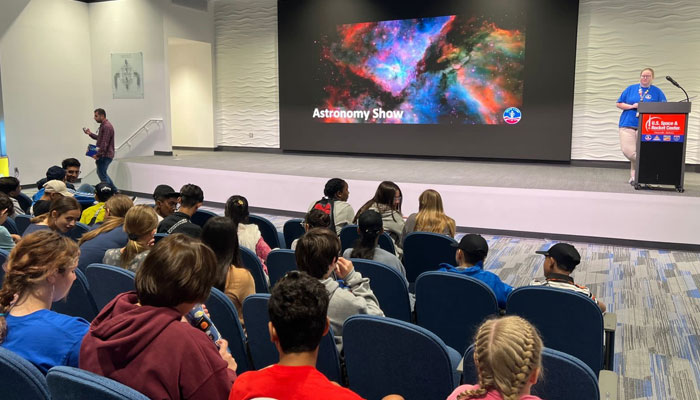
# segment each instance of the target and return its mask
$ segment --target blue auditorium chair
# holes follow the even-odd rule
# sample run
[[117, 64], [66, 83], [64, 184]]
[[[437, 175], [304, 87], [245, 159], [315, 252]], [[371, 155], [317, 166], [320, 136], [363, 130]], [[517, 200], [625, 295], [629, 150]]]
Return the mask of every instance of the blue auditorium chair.
[[0, 284], [1, 286], [4, 279], [5, 271], [5, 264], [9, 256], [9, 252], [5, 250], [0, 249]]
[[396, 269], [375, 261], [363, 259], [356, 259], [351, 259], [354, 266], [355, 270], [362, 274], [362, 276], [370, 279], [370, 287], [377, 298], [379, 302], [379, 306], [387, 317], [398, 319], [407, 322], [412, 322], [411, 311], [411, 307], [408, 289], [408, 282]]
[[13, 219], [8, 217], [4, 223], [3, 222], [3, 226], [7, 229], [10, 234], [13, 234], [20, 235], [19, 230], [14, 220]]
[[345, 321], [343, 329], [343, 348], [349, 384], [349, 388], [364, 398], [371, 399], [378, 399], [388, 394], [399, 394], [407, 400], [444, 399], [452, 392], [459, 382], [459, 373], [455, 371], [462, 355], [450, 348], [438, 337], [424, 328], [402, 321], [390, 318], [366, 315], [354, 315]]
[[455, 264], [456, 247], [451, 246], [457, 243], [452, 237], [440, 234], [425, 232], [412, 232], [405, 237], [403, 247], [403, 263], [406, 269], [408, 283], [414, 283], [418, 276], [424, 272], [438, 270], [441, 263], [446, 263]]
[[31, 223], [30, 221], [32, 217], [31, 215], [16, 215], [14, 221], [17, 227], [17, 229], [19, 233], [19, 235], [22, 235], [26, 229]]
[[4, 348], [0, 347], [0, 392], [3, 400], [24, 400], [28, 399], [37, 400], [50, 400], [51, 398], [45, 377], [38, 368], [28, 361], [11, 351]]
[[240, 252], [241, 260], [244, 265], [251, 273], [254, 279], [256, 291], [256, 293], [269, 293], [269, 288], [268, 281], [261, 262], [255, 253], [249, 249], [244, 247], [240, 247]]
[[499, 315], [499, 310], [495, 294], [491, 288], [482, 282], [474, 278], [449, 272], [431, 271], [422, 273], [416, 281], [416, 323], [436, 334], [449, 346], [461, 353], [472, 343], [474, 334], [482, 322], [490, 316]]
[[166, 233], [156, 233], [154, 236], [154, 244], [159, 242], [162, 239], [168, 236], [168, 234]]
[[135, 290], [134, 281], [135, 273], [120, 267], [103, 264], [89, 264], [86, 270], [86, 275], [89, 285], [90, 292], [92, 293], [96, 305], [99, 311], [119, 294]]
[[76, 222], [74, 227], [68, 232], [68, 236], [72, 239], [76, 241], [77, 241], [81, 238], [83, 234], [87, 233], [90, 229], [91, 228], [87, 225], [80, 222]]
[[246, 347], [246, 338], [244, 330], [240, 323], [238, 314], [234, 304], [225, 294], [216, 288], [212, 288], [210, 295], [205, 304], [211, 316], [212, 322], [220, 333], [224, 339], [228, 341], [230, 351], [237, 364], [237, 373], [239, 374], [253, 369], [249, 360], [249, 356]]
[[[244, 302], [243, 307], [244, 318], [248, 334], [248, 341], [252, 360], [256, 370], [279, 362], [279, 354], [275, 346], [270, 339], [268, 327], [269, 317], [268, 308], [269, 294], [257, 294], [248, 297]], [[330, 380], [342, 384], [343, 380], [340, 365], [340, 361], [332, 330], [329, 326], [329, 332], [322, 338], [320, 343], [316, 368]]]
[[[565, 353], [544, 347], [542, 353], [542, 359], [543, 375], [531, 389], [531, 394], [547, 400], [582, 400], [617, 399], [617, 375], [608, 371], [601, 371], [608, 374], [601, 376], [600, 380], [586, 364], [577, 358]], [[478, 384], [478, 374], [474, 361], [474, 346], [472, 345], [465, 351], [463, 366], [463, 384]]]
[[[507, 299], [506, 314], [521, 316], [534, 325], [539, 331], [546, 347], [564, 352], [580, 359], [597, 375], [601, 369], [611, 369], [614, 345], [614, 325], [608, 328], [604, 321], [604, 317], [595, 301], [582, 294], [567, 290], [548, 287], [534, 286], [515, 288]], [[604, 337], [608, 348], [604, 347]], [[607, 318], [614, 318], [614, 313]]]
[[283, 233], [285, 244], [287, 249], [291, 249], [291, 245], [294, 240], [302, 236], [305, 232], [304, 223], [303, 219], [296, 218], [286, 221], [283, 227]]
[[50, 369], [47, 374], [46, 379], [52, 400], [92, 400], [96, 399], [105, 400], [148, 400], [148, 397], [133, 389], [123, 384], [108, 378], [87, 371], [72, 367], [64, 366], [57, 366]]
[[283, 240], [280, 240], [280, 234], [277, 230], [273, 223], [267, 219], [261, 216], [250, 214], [249, 217], [249, 222], [257, 225], [265, 242], [268, 244], [271, 249], [280, 248], [284, 248], [283, 244]]
[[[356, 225], [347, 225], [342, 228], [340, 233], [341, 247], [342, 248], [341, 253], [343, 252], [348, 248], [352, 248], [357, 240], [359, 239], [358, 226]], [[391, 253], [392, 254], [396, 254], [396, 249], [393, 241], [388, 233], [384, 232], [379, 238], [378, 244], [380, 248]]]
[[89, 322], [92, 321], [99, 311], [95, 303], [95, 301], [90, 291], [88, 280], [81, 270], [77, 269], [75, 271], [76, 277], [66, 297], [52, 304], [52, 311], [75, 317], [81, 317]]
[[284, 249], [274, 249], [269, 254], [266, 263], [268, 270], [270, 282], [270, 288], [289, 271], [297, 269], [295, 254], [294, 250]]
[[205, 225], [205, 224], [210, 218], [218, 216], [216, 213], [210, 211], [199, 209], [194, 213], [190, 219], [191, 222], [202, 227]]

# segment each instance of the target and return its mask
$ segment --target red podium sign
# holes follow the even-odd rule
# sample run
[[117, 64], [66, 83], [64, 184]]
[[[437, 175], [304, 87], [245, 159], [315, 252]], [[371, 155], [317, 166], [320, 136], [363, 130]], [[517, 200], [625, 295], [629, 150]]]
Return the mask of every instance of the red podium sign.
[[641, 142], [683, 142], [686, 129], [686, 114], [643, 114], [641, 128]]

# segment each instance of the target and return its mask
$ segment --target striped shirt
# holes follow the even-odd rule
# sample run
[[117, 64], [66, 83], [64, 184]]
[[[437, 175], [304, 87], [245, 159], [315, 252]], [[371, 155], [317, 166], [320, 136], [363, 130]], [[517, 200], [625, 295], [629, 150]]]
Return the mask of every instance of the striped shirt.
[[533, 280], [530, 284], [532, 286], [544, 286], [568, 290], [583, 294], [597, 302], [597, 300], [591, 292], [590, 289], [585, 286], [576, 284], [571, 276], [562, 274], [551, 273], [546, 278]]

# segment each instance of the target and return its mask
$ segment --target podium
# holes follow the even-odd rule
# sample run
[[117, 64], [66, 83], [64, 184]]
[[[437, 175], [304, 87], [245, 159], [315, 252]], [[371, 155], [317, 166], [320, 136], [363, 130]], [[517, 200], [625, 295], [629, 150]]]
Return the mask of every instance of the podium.
[[636, 164], [636, 175], [634, 185], [636, 190], [653, 185], [672, 185], [679, 193], [684, 191], [683, 185], [685, 168], [685, 157], [687, 136], [688, 116], [691, 110], [691, 102], [655, 102], [645, 103], [638, 103], [639, 120]]

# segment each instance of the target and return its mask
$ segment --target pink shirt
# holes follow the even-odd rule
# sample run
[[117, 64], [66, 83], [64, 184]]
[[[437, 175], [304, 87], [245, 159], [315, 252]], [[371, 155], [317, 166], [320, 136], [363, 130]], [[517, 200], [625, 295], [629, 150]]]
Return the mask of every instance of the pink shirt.
[[[447, 400], [457, 400], [459, 394], [467, 390], [479, 389], [479, 385], [463, 385], [458, 387], [448, 396]], [[479, 398], [485, 400], [503, 400], [503, 398], [497, 390], [491, 390], [487, 392], [485, 397]], [[521, 397], [520, 396], [520, 400], [543, 400], [537, 396], [529, 395], [525, 395]]]

